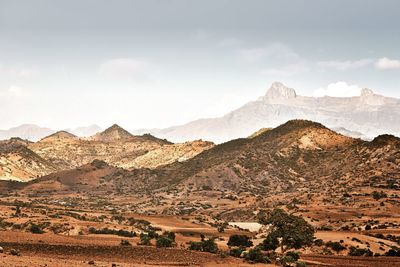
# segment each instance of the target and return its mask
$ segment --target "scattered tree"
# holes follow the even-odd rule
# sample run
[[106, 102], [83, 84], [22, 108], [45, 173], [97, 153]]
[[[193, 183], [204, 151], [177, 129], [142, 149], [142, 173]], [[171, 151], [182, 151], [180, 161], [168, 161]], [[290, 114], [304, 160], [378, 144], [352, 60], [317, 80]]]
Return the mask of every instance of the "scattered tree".
[[269, 242], [273, 241], [272, 242], [274, 245], [275, 239], [280, 240], [280, 244], [281, 252], [284, 253], [288, 249], [299, 249], [303, 247], [312, 245], [315, 238], [313, 233], [315, 232], [314, 228], [301, 217], [286, 213], [283, 209], [275, 209], [265, 217], [260, 219], [261, 224], [272, 225], [272, 230], [270, 233], [271, 236]]
[[246, 253], [245, 257], [246, 261], [253, 263], [271, 263], [270, 259], [265, 255], [264, 255], [259, 247], [255, 247], [257, 248], [251, 249]]
[[276, 233], [270, 233], [263, 241], [260, 245], [261, 246], [263, 250], [268, 251], [272, 250], [273, 251], [277, 249], [279, 245], [279, 241], [277, 236]]
[[171, 239], [166, 236], [161, 236], [156, 239], [156, 246], [159, 248], [167, 247], [171, 247], [175, 246], [175, 242]]
[[216, 243], [214, 238], [207, 239], [203, 238], [202, 239], [200, 242], [196, 242], [192, 241], [189, 243], [189, 248], [190, 250], [194, 250], [206, 252], [215, 253], [218, 251], [218, 247]]
[[251, 241], [249, 236], [243, 235], [231, 235], [227, 244], [229, 246], [245, 247], [249, 247], [253, 246], [253, 242]]

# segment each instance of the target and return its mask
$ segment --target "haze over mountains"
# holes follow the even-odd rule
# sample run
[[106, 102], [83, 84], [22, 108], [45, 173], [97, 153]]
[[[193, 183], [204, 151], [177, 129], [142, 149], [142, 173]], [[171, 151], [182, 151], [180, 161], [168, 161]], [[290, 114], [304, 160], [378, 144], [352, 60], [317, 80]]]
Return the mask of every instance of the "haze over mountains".
[[[149, 129], [131, 130], [132, 133], [139, 134], [149, 133], [159, 138], [175, 142], [186, 142], [200, 139], [220, 143], [238, 138], [247, 137], [262, 128], [272, 128], [293, 119], [302, 119], [316, 121], [339, 133], [352, 137], [370, 140], [381, 134], [392, 134], [400, 137], [400, 99], [392, 98], [376, 94], [371, 89], [362, 89], [360, 96], [350, 97], [311, 97], [297, 95], [295, 89], [290, 88], [279, 82], [274, 82], [264, 95], [255, 101], [250, 102], [235, 110], [221, 117], [201, 119], [190, 122], [183, 125], [170, 127], [165, 129]], [[7, 130], [0, 130], [0, 141], [14, 137], [18, 137], [32, 141], [36, 141], [57, 131], [30, 124], [26, 124]], [[102, 131], [102, 128], [95, 124], [90, 126], [64, 130], [80, 137], [88, 137]]]
[[293, 119], [305, 119], [319, 122], [334, 130], [353, 137], [361, 137], [365, 139], [371, 139], [381, 134], [387, 134], [400, 135], [400, 99], [391, 98], [376, 94], [371, 89], [363, 89], [359, 97], [315, 97], [299, 96], [294, 89], [286, 86], [279, 82], [274, 82], [265, 95], [257, 100], [246, 104], [222, 117], [196, 120], [183, 125], [160, 130], [153, 130], [149, 132], [160, 138], [165, 138], [174, 142], [197, 139], [208, 140], [219, 143], [242, 137], [247, 137], [261, 128], [277, 126]]
[[107, 129], [92, 136], [84, 138], [81, 138], [71, 133], [64, 131], [60, 131], [52, 134], [44, 138], [37, 142], [31, 142], [17, 138], [13, 138], [9, 140], [0, 141], [0, 180], [6, 180], [27, 181], [57, 171], [72, 169], [89, 163], [95, 160], [101, 160], [113, 166], [127, 168], [154, 168], [158, 166], [167, 164], [177, 161], [184, 161], [196, 155], [201, 152], [214, 146], [213, 143], [201, 141], [188, 142], [179, 144], [172, 144], [171, 142], [154, 137], [148, 134], [137, 136], [131, 134], [116, 124]]
[[[5, 130], [0, 130], [0, 140], [4, 140], [16, 137], [27, 140], [36, 142], [45, 137], [52, 134], [57, 132], [56, 130], [49, 128], [43, 127], [33, 124], [22, 124], [22, 125]], [[93, 124], [93, 125], [74, 128], [74, 129], [70, 128], [63, 130], [81, 137], [87, 137], [95, 134], [103, 130], [100, 126]]]

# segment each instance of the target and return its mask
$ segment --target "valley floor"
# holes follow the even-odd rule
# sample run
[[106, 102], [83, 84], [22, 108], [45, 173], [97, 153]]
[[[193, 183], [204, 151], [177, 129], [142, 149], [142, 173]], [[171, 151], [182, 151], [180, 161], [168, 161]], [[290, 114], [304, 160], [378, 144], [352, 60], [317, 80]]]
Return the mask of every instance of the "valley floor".
[[[274, 265], [248, 264], [242, 260], [231, 257], [223, 257], [215, 254], [189, 251], [184, 249], [162, 249], [146, 246], [120, 247], [119, 242], [120, 238], [99, 236], [93, 237], [82, 236], [78, 237], [66, 236], [62, 236], [51, 234], [44, 234], [40, 235], [34, 234], [9, 231], [1, 231], [0, 236], [1, 244], [5, 250], [3, 254], [0, 254], [0, 266], [9, 267], [36, 266], [61, 267], [92, 266], [158, 266], [276, 266]], [[390, 257], [357, 257], [307, 254], [303, 254], [301, 259], [307, 263], [307, 266], [330, 266], [353, 267], [377, 267], [400, 266], [400, 258]], [[21, 254], [20, 256], [13, 256], [8, 253], [10, 249], [17, 249]]]

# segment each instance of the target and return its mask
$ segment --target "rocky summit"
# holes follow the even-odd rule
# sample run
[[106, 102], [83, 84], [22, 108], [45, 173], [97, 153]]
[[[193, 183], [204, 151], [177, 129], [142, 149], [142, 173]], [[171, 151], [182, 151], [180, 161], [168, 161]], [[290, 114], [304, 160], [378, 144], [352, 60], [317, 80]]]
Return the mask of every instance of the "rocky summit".
[[264, 96], [255, 101], [250, 102], [235, 110], [221, 117], [197, 120], [189, 123], [160, 130], [150, 130], [155, 136], [178, 142], [197, 139], [209, 140], [218, 143], [225, 142], [236, 138], [247, 137], [261, 128], [268, 127], [274, 127], [293, 119], [302, 119], [320, 122], [331, 129], [342, 129], [341, 133], [350, 133], [351, 137], [357, 135], [366, 140], [370, 140], [381, 134], [392, 134], [400, 137], [400, 99], [386, 97], [375, 93], [369, 89], [362, 89], [360, 96], [350, 97], [310, 97], [297, 95], [295, 89], [290, 88], [279, 82], [274, 82]]

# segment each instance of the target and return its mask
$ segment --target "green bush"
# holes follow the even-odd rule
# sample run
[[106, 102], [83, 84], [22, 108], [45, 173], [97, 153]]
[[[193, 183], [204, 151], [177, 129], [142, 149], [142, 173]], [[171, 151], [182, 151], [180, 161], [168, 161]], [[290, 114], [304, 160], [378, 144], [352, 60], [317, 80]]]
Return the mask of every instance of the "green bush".
[[206, 252], [215, 253], [218, 251], [218, 247], [213, 238], [209, 238], [211, 239], [202, 239], [202, 241], [198, 242], [191, 241], [189, 244], [189, 248], [190, 250], [194, 250]]
[[30, 232], [36, 234], [43, 234], [44, 232], [44, 231], [39, 225], [33, 224], [32, 224], [30, 228]]
[[167, 231], [163, 233], [163, 236], [165, 236], [171, 240], [175, 242], [175, 240], [176, 236], [174, 232], [169, 232]]
[[249, 251], [245, 256], [246, 261], [250, 262], [251, 263], [271, 263], [270, 259], [262, 253], [261, 249], [258, 246], [257, 248], [251, 249]]
[[158, 238], [159, 235], [158, 234], [154, 229], [150, 228], [146, 231], [148, 236], [152, 239]]
[[140, 240], [141, 240], [139, 244], [139, 245], [150, 246], [151, 244], [151, 242], [150, 242], [152, 238], [151, 238], [146, 234], [141, 233], [140, 236]]
[[329, 241], [326, 243], [326, 247], [329, 247], [336, 252], [340, 252], [341, 251], [346, 250], [346, 247], [341, 244], [342, 243]]
[[245, 247], [249, 247], [253, 246], [253, 243], [248, 236], [244, 235], [231, 235], [227, 244], [229, 246]]
[[306, 267], [307, 266], [306, 262], [298, 261], [296, 263], [296, 267]]
[[400, 257], [400, 248], [394, 247], [392, 248], [385, 253], [385, 256], [396, 257]]
[[382, 192], [374, 191], [373, 190], [372, 195], [375, 200], [378, 200], [382, 198], [386, 198], [387, 196], [387, 194], [385, 192], [381, 191]]
[[373, 256], [373, 252], [370, 249], [358, 248], [352, 246], [351, 248], [350, 246], [350, 250], [348, 254], [350, 256]]
[[289, 256], [293, 258], [295, 260], [293, 261], [298, 261], [300, 258], [300, 256], [298, 252], [292, 251], [288, 251], [285, 255], [285, 256]]
[[318, 246], [323, 246], [324, 245], [324, 241], [321, 239], [315, 239], [314, 242], [315, 245]]
[[116, 235], [126, 237], [134, 237], [138, 235], [135, 232], [131, 231], [124, 230], [120, 229], [119, 230], [115, 229], [111, 229], [107, 228], [97, 229], [93, 227], [90, 227], [89, 229], [89, 233], [94, 234], [101, 234], [112, 235]]
[[270, 251], [270, 250], [274, 251], [279, 245], [279, 241], [277, 237], [272, 234], [269, 234], [263, 241], [261, 245], [262, 249], [266, 251]]
[[161, 236], [156, 239], [156, 245], [158, 248], [167, 247], [173, 247], [175, 244], [175, 242], [166, 236]]
[[123, 246], [131, 246], [131, 243], [127, 240], [121, 240], [120, 245]]
[[240, 258], [243, 252], [244, 251], [246, 250], [242, 247], [237, 247], [239, 248], [234, 248], [230, 249], [229, 254], [231, 256], [235, 257]]

